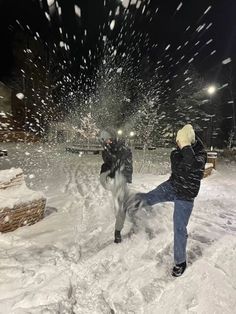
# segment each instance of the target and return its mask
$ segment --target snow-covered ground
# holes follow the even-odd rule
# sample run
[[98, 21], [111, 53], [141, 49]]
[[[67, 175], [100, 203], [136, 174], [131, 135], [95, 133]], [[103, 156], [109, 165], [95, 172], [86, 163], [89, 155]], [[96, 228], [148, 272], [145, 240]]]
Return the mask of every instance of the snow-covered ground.
[[[146, 218], [154, 233], [154, 237], [150, 238], [143, 230], [128, 238], [131, 223], [127, 220], [123, 233], [124, 241], [118, 245], [113, 243], [114, 214], [111, 195], [100, 186], [98, 176], [102, 158], [96, 155], [80, 156], [76, 154], [66, 153], [63, 146], [51, 147], [44, 145], [29, 145], [21, 144], [17, 146], [10, 144], [2, 146], [8, 150], [9, 157], [0, 157], [0, 170], [12, 167], [22, 168], [26, 176], [26, 183], [30, 189], [41, 190], [47, 197], [46, 217], [35, 225], [21, 228], [13, 232], [0, 235], [0, 314], [45, 313], [107, 314], [130, 313], [140, 314], [193, 313], [235, 313], [236, 307], [236, 163], [221, 161], [216, 171], [209, 177], [203, 180], [200, 193], [195, 202], [194, 210], [189, 224], [188, 261], [189, 266], [181, 278], [172, 278], [170, 272], [172, 265], [172, 204], [168, 203], [156, 206], [154, 212]], [[148, 191], [168, 178], [169, 164], [168, 160], [169, 150], [160, 149], [149, 153], [145, 164], [142, 163], [142, 152], [134, 153], [135, 165], [133, 188], [139, 191]]]

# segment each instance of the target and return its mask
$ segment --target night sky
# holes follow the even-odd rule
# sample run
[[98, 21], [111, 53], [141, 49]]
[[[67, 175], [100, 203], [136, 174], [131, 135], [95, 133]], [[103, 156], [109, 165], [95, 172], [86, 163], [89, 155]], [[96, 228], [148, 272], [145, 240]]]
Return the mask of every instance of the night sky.
[[[122, 0], [0, 0], [0, 35], [1, 41], [0, 80], [18, 92], [24, 92], [33, 117], [37, 120], [48, 114], [52, 120], [57, 114], [59, 121], [74, 108], [80, 108], [85, 103], [89, 109], [89, 100], [95, 107], [96, 114], [101, 103], [105, 112], [110, 111], [118, 127], [128, 117], [133, 115], [137, 110], [138, 103], [147, 97], [156, 103], [156, 111], [161, 106], [159, 117], [175, 118], [177, 100], [184, 96], [190, 97], [197, 92], [205, 90], [205, 98], [209, 98], [206, 91], [208, 85], [215, 84], [220, 91], [214, 98], [214, 105], [210, 104], [206, 114], [218, 114], [214, 122], [218, 129], [222, 128], [226, 138], [235, 124], [235, 118], [232, 119], [234, 109], [232, 104], [235, 100], [236, 40], [236, 0]], [[182, 114], [187, 111], [191, 113], [191, 105], [186, 106]], [[175, 122], [166, 120], [165, 123], [170, 125]], [[203, 127], [207, 128], [208, 117]], [[201, 78], [205, 82], [200, 84]], [[202, 103], [198, 102], [194, 106]]]
[[[155, 61], [160, 60], [164, 62], [165, 54], [165, 48], [170, 44], [168, 54], [174, 57], [176, 62], [178, 54], [175, 48], [188, 42], [181, 50], [181, 55], [187, 55], [186, 63], [195, 53], [200, 52], [193, 62], [197, 70], [213, 78], [220, 75], [221, 61], [225, 58], [231, 57], [233, 61], [236, 50], [235, 38], [236, 34], [236, 2], [232, 0], [217, 0], [213, 1], [205, 0], [190, 0], [181, 2], [177, 0], [161, 1], [156, 0], [148, 1], [143, 0], [142, 4], [147, 4], [143, 13], [142, 6], [138, 9], [130, 6], [129, 11], [130, 25], [124, 25], [119, 29], [113, 28], [117, 37], [118, 31], [124, 34], [121, 41], [121, 45], [131, 45], [130, 38], [127, 34], [135, 30], [135, 39], [137, 43], [141, 34], [147, 34], [149, 47], [142, 49], [141, 53]], [[49, 22], [45, 16], [45, 11], [49, 11], [46, 0], [39, 1], [27, 0], [22, 1], [16, 0], [0, 0], [0, 35], [1, 41], [0, 80], [5, 76], [10, 76], [14, 65], [14, 58], [12, 54], [12, 47], [14, 43], [14, 36], [16, 31], [22, 28], [26, 32], [39, 33], [42, 41], [54, 42], [58, 43], [60, 39], [59, 26], [69, 35], [68, 41], [72, 42], [72, 36], [76, 34], [76, 40], [73, 41], [71, 56], [75, 56], [74, 70], [78, 71], [78, 65], [81, 61], [81, 56], [86, 55], [91, 48], [94, 55], [97, 53], [96, 47], [102, 34], [113, 35], [109, 33], [109, 24], [113, 17], [109, 15], [109, 11], [115, 9], [119, 1], [68, 0], [58, 1], [61, 8], [61, 19]], [[82, 15], [77, 19], [74, 10], [74, 4], [81, 8]], [[86, 43], [81, 46], [81, 40], [85, 29], [87, 29]], [[201, 32], [196, 32], [197, 28], [206, 23], [205, 27]], [[124, 23], [123, 17], [116, 16], [116, 20], [121, 19], [121, 23]], [[214, 40], [206, 46], [202, 44], [212, 39]], [[198, 47], [194, 46], [199, 39], [200, 43]], [[210, 23], [214, 24], [206, 30], [206, 28]], [[124, 12], [119, 15], [129, 15]], [[204, 15], [207, 9], [210, 10]]]

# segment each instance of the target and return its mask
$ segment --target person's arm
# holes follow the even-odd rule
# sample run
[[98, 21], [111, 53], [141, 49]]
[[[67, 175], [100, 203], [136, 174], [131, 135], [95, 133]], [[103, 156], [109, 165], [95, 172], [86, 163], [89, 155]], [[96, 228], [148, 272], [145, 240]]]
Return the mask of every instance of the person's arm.
[[133, 166], [132, 155], [132, 151], [127, 147], [126, 146], [122, 155], [122, 162], [123, 167], [122, 171], [126, 178], [128, 183], [132, 183]]
[[108, 179], [109, 175], [110, 176], [112, 164], [111, 161], [110, 156], [107, 151], [102, 151], [102, 157], [104, 162], [101, 167], [100, 174], [100, 182], [103, 187], [108, 190], [110, 190], [111, 189], [109, 180]]
[[111, 170], [112, 164], [112, 159], [109, 153], [109, 152], [104, 150], [103, 152], [102, 150], [102, 158], [104, 163], [102, 164], [100, 173], [106, 172], [110, 170]]
[[181, 162], [182, 166], [186, 168], [186, 170], [188, 170], [192, 168], [195, 169], [199, 169], [203, 168], [206, 162], [207, 156], [206, 157], [206, 153], [203, 149], [199, 154], [196, 155], [191, 146], [186, 146], [181, 149], [181, 153], [183, 157], [182, 161]]

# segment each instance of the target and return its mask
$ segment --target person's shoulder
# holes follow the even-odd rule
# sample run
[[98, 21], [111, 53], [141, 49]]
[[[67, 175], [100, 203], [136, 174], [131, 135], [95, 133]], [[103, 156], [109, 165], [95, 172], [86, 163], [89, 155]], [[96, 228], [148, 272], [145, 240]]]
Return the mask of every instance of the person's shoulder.
[[171, 150], [170, 155], [174, 155], [178, 153], [180, 153], [180, 149], [176, 148], [175, 148]]

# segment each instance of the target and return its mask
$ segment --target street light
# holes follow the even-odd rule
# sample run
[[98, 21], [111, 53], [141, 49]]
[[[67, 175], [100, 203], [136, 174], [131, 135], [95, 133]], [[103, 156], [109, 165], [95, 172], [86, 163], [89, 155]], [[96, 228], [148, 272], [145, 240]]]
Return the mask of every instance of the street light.
[[133, 137], [135, 134], [132, 130], [130, 133], [130, 137]]
[[[213, 103], [212, 104], [212, 99], [213, 95], [217, 92], [217, 87], [214, 85], [210, 85], [209, 87], [208, 85], [207, 92], [210, 96], [210, 100], [211, 106], [212, 107]], [[210, 143], [211, 150], [213, 150], [213, 117], [216, 115], [214, 114], [215, 115], [210, 115], [211, 121], [211, 128]], [[212, 108], [211, 107], [211, 109], [212, 112]]]
[[210, 95], [214, 95], [216, 93], [217, 89], [215, 85], [212, 85], [208, 87], [207, 90], [208, 94]]
[[117, 131], [117, 134], [121, 136], [123, 133], [123, 131], [121, 129]]

